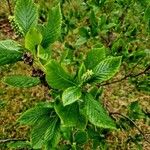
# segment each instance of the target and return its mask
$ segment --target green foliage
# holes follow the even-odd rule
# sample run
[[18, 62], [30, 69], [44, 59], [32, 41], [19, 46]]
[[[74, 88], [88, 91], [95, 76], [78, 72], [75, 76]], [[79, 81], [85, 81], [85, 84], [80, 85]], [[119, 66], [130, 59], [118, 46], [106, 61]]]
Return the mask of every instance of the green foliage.
[[60, 5], [55, 6], [57, 7], [52, 8], [49, 12], [48, 21], [46, 25], [42, 28], [42, 34], [43, 36], [42, 45], [45, 49], [46, 48], [51, 44], [57, 40], [61, 33], [61, 27], [62, 19]]
[[93, 95], [87, 94], [86, 93], [85, 100], [85, 107], [84, 109], [86, 110], [84, 110], [87, 117], [90, 122], [96, 126], [103, 128], [116, 129], [114, 121], [109, 117], [107, 113], [104, 109], [102, 105], [91, 96]]
[[100, 48], [95, 48], [90, 51], [89, 52], [87, 55], [87, 57], [85, 61], [85, 65], [87, 69], [93, 69], [97, 64], [98, 66], [98, 63], [106, 57], [106, 56], [105, 52], [106, 54], [105, 49], [104, 47]]
[[17, 44], [15, 41], [9, 40], [3, 40], [5, 41], [0, 41], [0, 66], [7, 64], [15, 63], [16, 62], [21, 60], [23, 54], [22, 53], [22, 49], [21, 45]]
[[40, 84], [40, 82], [39, 78], [36, 78], [23, 75], [12, 75], [10, 76], [6, 76], [3, 80], [3, 82], [7, 84], [8, 85], [10, 85], [14, 87], [25, 88], [27, 88], [35, 86], [39, 84]]
[[63, 89], [67, 88], [71, 86], [74, 86], [75, 84], [72, 77], [66, 72], [65, 71], [61, 66], [59, 63], [54, 60], [51, 61], [45, 66], [46, 70], [46, 78], [49, 85], [53, 88], [59, 89]]
[[70, 87], [65, 90], [62, 95], [62, 99], [63, 103], [64, 106], [69, 105], [75, 102], [80, 99], [80, 98], [82, 94], [80, 88], [79, 88], [75, 86], [74, 87]]
[[110, 58], [107, 58], [103, 60], [93, 69], [94, 75], [98, 83], [100, 83], [110, 79], [112, 77], [118, 72], [121, 64], [121, 57], [114, 57]]
[[25, 37], [25, 48], [32, 52], [34, 54], [35, 54], [37, 47], [37, 46], [41, 44], [42, 40], [42, 36], [40, 32], [35, 28], [31, 28], [27, 33]]
[[[115, 123], [105, 109], [103, 105], [99, 100], [103, 90], [102, 83], [111, 79], [119, 71], [122, 61], [124, 65], [125, 73], [129, 71], [136, 79], [132, 81], [140, 91], [142, 89], [149, 91], [149, 68], [144, 72], [145, 76], [138, 81], [134, 72], [134, 68], [131, 72], [129, 69], [139, 64], [145, 67], [149, 66], [149, 53], [148, 48], [143, 47], [139, 50], [137, 47], [138, 43], [141, 39], [139, 33], [143, 31], [144, 21], [149, 19], [149, 5], [145, 12], [144, 18], [140, 16], [142, 21], [142, 27], [136, 22], [139, 21], [133, 14], [136, 13], [141, 15], [144, 11], [143, 7], [144, 3], [139, 4], [137, 3], [134, 4], [138, 9], [131, 8], [133, 4], [133, 0], [131, 3], [127, 0], [108, 1], [104, 0], [92, 0], [84, 1], [82, 5], [80, 0], [78, 5], [69, 1], [65, 1], [60, 4], [55, 5], [51, 10], [44, 10], [49, 13], [44, 15], [44, 23], [41, 18], [41, 13], [39, 19], [36, 5], [30, 0], [18, 0], [15, 7], [14, 20], [19, 29], [24, 35], [24, 40], [25, 46], [21, 46], [15, 42], [10, 40], [0, 41], [0, 65], [15, 63], [23, 58], [24, 62], [30, 65], [32, 70], [32, 77], [21, 75], [6, 76], [3, 81], [7, 84], [15, 87], [26, 88], [32, 87], [41, 84], [49, 89], [49, 93], [51, 97], [51, 104], [45, 103], [34, 107], [26, 111], [18, 120], [22, 124], [31, 126], [31, 147], [34, 149], [43, 149], [47, 150], [54, 149], [62, 149], [62, 146], [67, 149], [82, 149], [82, 146], [90, 141], [93, 149], [108, 149], [107, 145], [104, 139], [105, 137], [102, 131], [108, 131], [116, 128]], [[129, 107], [128, 114], [134, 120], [144, 117], [144, 113], [137, 102], [133, 102]], [[68, 10], [64, 10], [65, 4], [74, 5]], [[56, 50], [53, 44], [60, 36], [61, 43], [56, 43]], [[85, 57], [85, 51], [87, 48], [91, 49]], [[145, 33], [145, 40], [149, 34]], [[62, 46], [66, 49], [62, 53]], [[67, 39], [72, 39], [69, 41], [64, 41]], [[33, 64], [27, 62], [31, 60]], [[129, 76], [125, 74], [125, 79]]]
[[17, 2], [15, 8], [14, 14], [15, 18], [15, 20], [19, 26], [21, 30], [24, 34], [25, 36], [26, 34], [31, 28], [36, 26], [37, 25], [38, 17], [37, 7], [35, 5], [32, 0], [17, 0]]

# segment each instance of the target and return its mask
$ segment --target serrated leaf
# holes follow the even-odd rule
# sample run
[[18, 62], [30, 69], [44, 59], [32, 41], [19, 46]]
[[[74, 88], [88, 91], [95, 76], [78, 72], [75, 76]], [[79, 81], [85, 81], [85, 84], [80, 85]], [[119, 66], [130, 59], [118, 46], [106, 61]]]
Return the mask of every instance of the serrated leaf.
[[32, 0], [17, 0], [17, 2], [15, 8], [14, 14], [15, 18], [15, 20], [21, 29], [24, 34], [24, 35], [28, 32], [30, 28], [35, 27], [37, 25], [38, 17], [38, 13], [37, 8], [33, 2]]
[[48, 20], [48, 22], [46, 26], [44, 26], [42, 34], [43, 36], [42, 46], [45, 48], [46, 48], [51, 44], [57, 40], [61, 33], [61, 31], [62, 17], [61, 12], [60, 5], [56, 5], [58, 6], [52, 8], [49, 13]]
[[85, 65], [87, 69], [93, 69], [97, 64], [98, 66], [98, 63], [106, 57], [106, 55], [105, 48], [103, 47], [101, 48], [94, 48], [90, 51], [88, 53], [85, 61]]
[[16, 62], [22, 59], [23, 53], [22, 54], [22, 49], [20, 45], [14, 41], [10, 40], [3, 40], [5, 41], [0, 41], [0, 66], [7, 64], [15, 63]]
[[39, 120], [45, 116], [49, 116], [51, 112], [51, 109], [46, 107], [42, 107], [38, 106], [37, 108], [37, 106], [28, 110], [24, 113], [23, 113], [19, 119], [18, 118], [18, 122], [20, 122], [22, 124], [29, 125], [33, 125], [37, 123], [38, 121]]
[[119, 70], [119, 68], [121, 64], [121, 57], [114, 57], [110, 58], [107, 58], [102, 61], [93, 69], [94, 75], [97, 81], [98, 82], [100, 83], [108, 80], [114, 76]]
[[65, 71], [61, 66], [59, 63], [54, 60], [51, 61], [45, 66], [46, 70], [46, 79], [49, 85], [53, 88], [59, 89], [63, 89], [67, 88], [71, 86], [74, 86], [75, 84], [72, 77], [66, 72]]
[[31, 28], [27, 33], [25, 37], [25, 48], [26, 48], [32, 52], [34, 54], [35, 54], [37, 46], [42, 42], [42, 36], [40, 32], [36, 29], [35, 28]]
[[39, 58], [45, 62], [45, 63], [50, 59], [50, 55], [52, 53], [48, 50], [45, 50], [41, 45], [38, 46], [37, 57]]
[[70, 87], [65, 90], [62, 95], [62, 99], [63, 103], [64, 106], [69, 105], [77, 101], [78, 99], [79, 101], [79, 97], [80, 98], [82, 94], [80, 88], [79, 88], [75, 86], [74, 87]]
[[61, 120], [61, 124], [66, 127], [75, 127], [83, 129], [85, 128], [86, 124], [87, 123], [85, 118], [84, 116], [80, 114], [79, 109], [79, 107], [77, 103], [74, 103], [65, 107], [60, 103], [57, 103], [55, 106], [55, 110], [57, 114]]
[[92, 124], [98, 127], [112, 129], [116, 129], [115, 123], [114, 122], [109, 116], [101, 104], [92, 97], [92, 95], [88, 94], [86, 94], [85, 99], [85, 112], [88, 119]]
[[14, 87], [25, 88], [27, 88], [35, 86], [39, 84], [40, 84], [40, 79], [36, 77], [31, 77], [23, 75], [12, 75], [4, 77], [3, 82]]

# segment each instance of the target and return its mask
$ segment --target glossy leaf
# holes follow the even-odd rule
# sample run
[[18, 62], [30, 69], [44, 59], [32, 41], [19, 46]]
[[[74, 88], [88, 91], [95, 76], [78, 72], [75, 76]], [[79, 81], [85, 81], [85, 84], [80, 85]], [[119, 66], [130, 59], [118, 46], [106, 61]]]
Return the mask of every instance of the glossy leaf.
[[82, 94], [80, 88], [79, 88], [75, 86], [74, 87], [70, 87], [65, 90], [62, 95], [62, 99], [63, 103], [64, 106], [69, 105], [77, 101], [78, 99], [79, 101], [79, 97], [80, 98]]
[[98, 82], [100, 83], [108, 80], [114, 76], [119, 70], [121, 63], [121, 57], [113, 57], [111, 58], [107, 58], [102, 61], [93, 69], [94, 75], [97, 81]]
[[7, 64], [15, 63], [16, 62], [20, 60], [21, 60], [23, 55], [21, 46], [17, 43], [11, 40], [3, 40], [5, 41], [0, 41], [0, 66]]
[[86, 94], [85, 99], [85, 109], [86, 115], [88, 119], [93, 125], [103, 128], [114, 129], [116, 128], [115, 125], [114, 121], [112, 120], [101, 104], [92, 97], [92, 95], [88, 94]]
[[40, 79], [36, 77], [31, 77], [23, 75], [9, 75], [11, 76], [6, 76], [3, 81], [5, 81], [3, 82], [14, 87], [25, 88], [27, 88], [35, 86], [39, 84], [40, 84]]

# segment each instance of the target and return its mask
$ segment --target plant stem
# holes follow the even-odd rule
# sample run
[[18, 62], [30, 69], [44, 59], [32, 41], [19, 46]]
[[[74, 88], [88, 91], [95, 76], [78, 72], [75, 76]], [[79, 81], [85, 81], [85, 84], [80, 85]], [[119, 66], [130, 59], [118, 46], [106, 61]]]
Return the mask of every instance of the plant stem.
[[137, 77], [144, 74], [150, 69], [150, 64], [145, 70], [140, 72], [141, 73], [135, 74], [133, 74], [131, 73], [118, 80], [117, 80], [110, 82], [102, 84], [99, 86], [104, 86], [116, 83], [120, 82], [129, 78], [130, 77]]
[[110, 112], [110, 115], [118, 115], [123, 117], [130, 121], [135, 127], [143, 137], [145, 140], [146, 141], [150, 144], [150, 141], [146, 138], [144, 133], [142, 131], [136, 124], [133, 120], [128, 117], [127, 116], [117, 112]]
[[6, 0], [8, 5], [10, 15], [13, 15], [11, 5], [10, 0]]
[[26, 141], [26, 139], [19, 139], [13, 138], [15, 139], [4, 139], [0, 140], [0, 144], [3, 143], [5, 143], [15, 141]]

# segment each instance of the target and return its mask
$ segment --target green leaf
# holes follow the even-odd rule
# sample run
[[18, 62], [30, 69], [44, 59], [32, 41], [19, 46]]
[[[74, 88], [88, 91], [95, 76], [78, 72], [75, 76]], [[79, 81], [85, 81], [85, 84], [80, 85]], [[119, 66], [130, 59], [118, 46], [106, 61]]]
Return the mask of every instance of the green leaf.
[[38, 13], [37, 8], [33, 2], [32, 0], [17, 0], [17, 2], [15, 8], [14, 14], [15, 16], [15, 20], [16, 22], [19, 26], [24, 34], [24, 35], [28, 32], [30, 28], [35, 27], [37, 25], [38, 17]]
[[75, 86], [74, 87], [70, 87], [65, 90], [62, 95], [62, 99], [63, 103], [64, 106], [69, 105], [77, 101], [78, 99], [79, 101], [79, 97], [80, 98], [82, 94], [80, 88], [79, 88]]
[[5, 41], [0, 41], [0, 66], [7, 64], [15, 63], [16, 62], [22, 59], [23, 53], [22, 55], [22, 50], [21, 46], [17, 43], [11, 40], [3, 40]]
[[22, 124], [28, 125], [32, 125], [37, 124], [37, 122], [43, 118], [45, 116], [50, 116], [51, 110], [51, 108], [43, 107], [38, 106], [40, 107], [35, 106], [37, 107], [32, 108], [28, 110], [24, 113], [23, 113], [19, 119], [18, 118], [18, 122], [20, 122]]
[[94, 75], [97, 81], [98, 82], [100, 83], [108, 80], [116, 74], [119, 70], [119, 68], [121, 64], [121, 57], [113, 57], [111, 58], [107, 58], [102, 61], [95, 67], [93, 71], [94, 73]]
[[81, 81], [81, 79], [82, 75], [86, 72], [86, 68], [83, 62], [79, 68], [78, 73], [78, 80]]
[[54, 60], [51, 60], [50, 63], [49, 63], [45, 66], [46, 70], [46, 79], [49, 85], [53, 88], [59, 89], [63, 89], [67, 88], [71, 86], [74, 86], [75, 84], [72, 77], [67, 73], [65, 71], [61, 66], [59, 63]]
[[89, 121], [94, 125], [102, 128], [115, 129], [116, 129], [115, 123], [114, 122], [109, 116], [101, 104], [92, 97], [92, 95], [88, 94], [86, 94], [85, 99], [85, 109], [86, 115]]
[[144, 14], [144, 18], [146, 21], [150, 21], [150, 4], [146, 9]]
[[60, 5], [56, 5], [58, 6], [52, 8], [49, 13], [48, 22], [46, 26], [44, 26], [42, 34], [43, 36], [42, 46], [45, 48], [46, 48], [51, 44], [57, 40], [61, 33], [61, 31], [62, 17], [61, 12]]
[[39, 84], [40, 84], [40, 79], [36, 77], [31, 77], [23, 75], [12, 75], [4, 77], [3, 81], [5, 81], [3, 82], [14, 87], [25, 88], [27, 88], [35, 86]]
[[34, 54], [35, 54], [37, 46], [42, 42], [42, 35], [41, 34], [37, 29], [33, 28], [31, 29], [27, 32], [27, 33], [25, 37], [25, 48], [26, 48], [32, 52]]
[[12, 142], [8, 144], [7, 143], [7, 147], [11, 149], [28, 149], [28, 150], [32, 149], [31, 144], [30, 142], [26, 141], [14, 141], [16, 142]]
[[78, 144], [82, 144], [82, 145], [86, 143], [88, 139], [88, 136], [86, 132], [82, 131], [79, 131], [75, 133], [74, 138], [76, 143]]
[[40, 44], [38, 47], [37, 57], [43, 60], [44, 62], [45, 60], [45, 64], [50, 58], [51, 52], [49, 50], [45, 50]]
[[85, 62], [85, 65], [87, 69], [93, 69], [97, 64], [98, 66], [98, 63], [106, 57], [105, 50], [105, 48], [103, 47], [101, 48], [95, 48], [88, 52]]
[[77, 126], [75, 127], [83, 129], [84, 128], [85, 128], [87, 122], [86, 121], [86, 120], [84, 116], [80, 114], [79, 109], [79, 107], [77, 103], [74, 103], [70, 105], [64, 107], [61, 103], [57, 103], [55, 106], [55, 110], [61, 120], [61, 124], [66, 127], [73, 127]]

